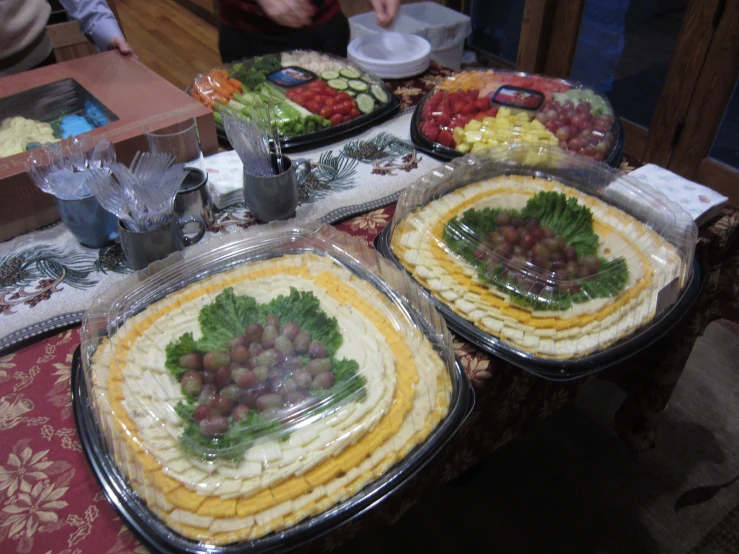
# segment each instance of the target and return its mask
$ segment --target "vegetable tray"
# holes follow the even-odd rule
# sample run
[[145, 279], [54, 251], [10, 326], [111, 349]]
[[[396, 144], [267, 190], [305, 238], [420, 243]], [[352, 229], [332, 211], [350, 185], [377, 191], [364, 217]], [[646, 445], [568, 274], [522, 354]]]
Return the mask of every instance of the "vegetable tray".
[[512, 147], [489, 151], [485, 157], [468, 155], [455, 160], [407, 188], [400, 197], [393, 221], [376, 240], [378, 250], [407, 272], [429, 292], [451, 328], [478, 347], [548, 379], [571, 379], [604, 369], [650, 344], [686, 313], [700, 290], [700, 276], [693, 259], [697, 229], [690, 215], [666, 197], [619, 172], [554, 148]]
[[377, 124], [397, 112], [401, 104], [381, 80], [345, 59], [317, 52], [300, 50], [251, 58], [218, 67], [196, 77], [187, 90], [190, 95], [213, 110], [218, 134], [224, 140], [228, 140], [222, 122], [222, 113], [232, 112], [251, 117], [253, 103], [257, 97], [272, 104], [283, 147], [289, 149], [333, 141], [338, 137]]

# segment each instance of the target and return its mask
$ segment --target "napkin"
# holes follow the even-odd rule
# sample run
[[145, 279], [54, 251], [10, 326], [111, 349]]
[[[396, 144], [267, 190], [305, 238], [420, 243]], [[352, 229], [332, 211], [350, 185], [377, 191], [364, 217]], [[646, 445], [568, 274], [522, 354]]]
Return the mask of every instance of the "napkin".
[[629, 176], [646, 184], [665, 195], [672, 201], [677, 203], [688, 213], [698, 225], [713, 218], [727, 202], [728, 198], [707, 187], [684, 178], [668, 170], [653, 164], [648, 164], [631, 172]]

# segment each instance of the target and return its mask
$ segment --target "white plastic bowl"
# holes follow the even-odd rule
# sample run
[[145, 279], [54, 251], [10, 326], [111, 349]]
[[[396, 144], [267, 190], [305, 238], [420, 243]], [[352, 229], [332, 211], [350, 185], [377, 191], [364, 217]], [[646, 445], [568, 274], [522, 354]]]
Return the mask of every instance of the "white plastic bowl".
[[393, 32], [382, 32], [361, 37], [354, 40], [348, 45], [348, 59], [357, 64], [367, 71], [373, 73], [379, 77], [395, 79], [410, 77], [421, 73], [428, 68], [431, 57], [431, 44], [425, 39], [415, 35]]

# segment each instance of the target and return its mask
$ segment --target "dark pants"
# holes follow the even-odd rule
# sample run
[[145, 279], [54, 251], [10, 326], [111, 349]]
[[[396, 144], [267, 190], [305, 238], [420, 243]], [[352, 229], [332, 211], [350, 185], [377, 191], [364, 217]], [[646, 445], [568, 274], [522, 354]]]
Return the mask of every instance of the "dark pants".
[[339, 13], [329, 21], [315, 28], [297, 29], [291, 30], [282, 36], [270, 36], [251, 31], [244, 31], [222, 24], [219, 30], [219, 48], [223, 63], [227, 63], [245, 58], [271, 53], [278, 53], [297, 49], [314, 50], [339, 56], [346, 57], [350, 33], [348, 20], [343, 13]]

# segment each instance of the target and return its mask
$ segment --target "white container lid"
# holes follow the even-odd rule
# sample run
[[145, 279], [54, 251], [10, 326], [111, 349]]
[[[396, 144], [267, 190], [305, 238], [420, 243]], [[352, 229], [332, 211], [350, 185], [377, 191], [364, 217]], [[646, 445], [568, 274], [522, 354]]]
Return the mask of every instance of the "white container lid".
[[407, 77], [421, 73], [428, 67], [431, 53], [431, 44], [424, 38], [409, 34], [392, 32], [383, 32], [362, 37], [351, 42], [348, 47], [348, 58], [366, 70], [374, 73], [378, 76], [384, 78], [400, 78]]

